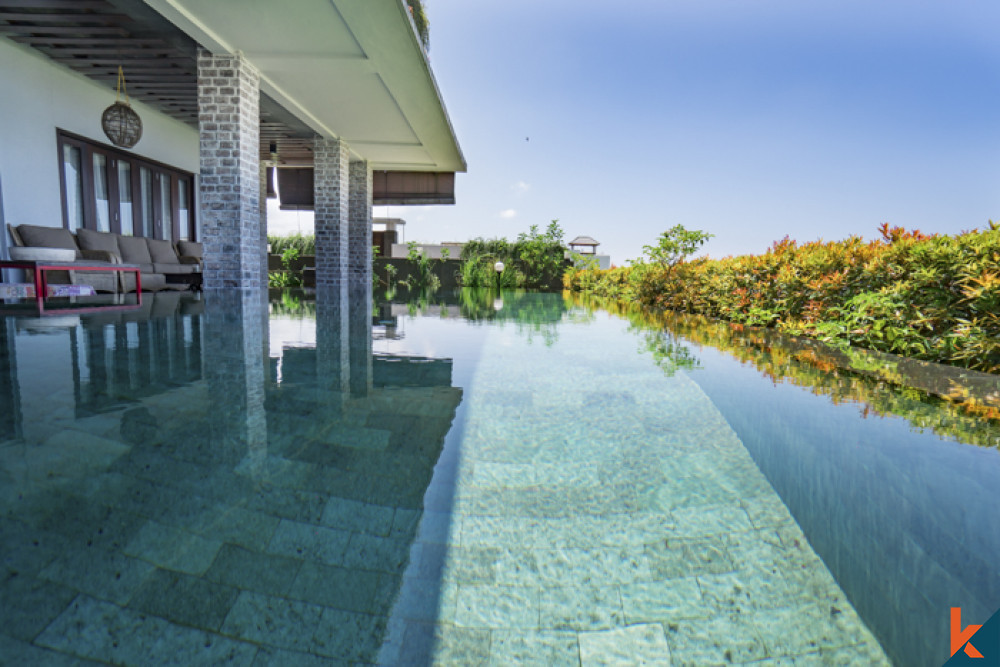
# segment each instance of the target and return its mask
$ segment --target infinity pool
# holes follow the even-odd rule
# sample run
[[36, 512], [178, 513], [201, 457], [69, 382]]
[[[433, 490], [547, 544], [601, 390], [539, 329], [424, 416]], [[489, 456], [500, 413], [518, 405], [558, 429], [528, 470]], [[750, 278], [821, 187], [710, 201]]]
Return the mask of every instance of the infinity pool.
[[1000, 605], [1000, 523], [994, 509], [1000, 474], [997, 427], [916, 390], [831, 365], [822, 359], [707, 324], [651, 321], [550, 294], [462, 292], [419, 299], [374, 299], [362, 291], [351, 298], [253, 295], [156, 295], [134, 309], [89, 314], [7, 315], [0, 327], [0, 499], [4, 573], [0, 611], [0, 662], [13, 664], [466, 665], [941, 664], [948, 656], [948, 607], [962, 606], [964, 624], [984, 622]]

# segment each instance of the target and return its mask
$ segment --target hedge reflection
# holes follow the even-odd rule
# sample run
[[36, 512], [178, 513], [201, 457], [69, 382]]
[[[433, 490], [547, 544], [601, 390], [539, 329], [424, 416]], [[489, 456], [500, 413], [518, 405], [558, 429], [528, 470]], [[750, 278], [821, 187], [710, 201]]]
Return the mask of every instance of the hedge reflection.
[[[836, 348], [758, 328], [672, 312], [652, 312], [634, 304], [577, 293], [563, 292], [566, 302], [592, 312], [599, 309], [628, 320], [631, 329], [643, 340], [643, 346], [667, 372], [697, 367], [696, 357], [680, 340], [723, 350], [745, 364], [750, 364], [775, 383], [785, 382], [808, 388], [815, 394], [828, 396], [835, 404], [854, 403], [865, 417], [895, 415], [906, 419], [912, 426], [981, 446], [1000, 447], [1000, 377], [966, 372], [856, 348]], [[678, 348], [688, 349], [687, 354], [678, 352]]]

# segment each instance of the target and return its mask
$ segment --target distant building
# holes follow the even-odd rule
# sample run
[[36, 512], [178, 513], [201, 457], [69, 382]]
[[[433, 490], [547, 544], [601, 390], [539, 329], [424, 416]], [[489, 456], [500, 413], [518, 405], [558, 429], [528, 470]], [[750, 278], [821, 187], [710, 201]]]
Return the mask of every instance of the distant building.
[[601, 244], [590, 236], [578, 236], [568, 243], [570, 250], [584, 256], [586, 260], [597, 260], [597, 268], [604, 269], [609, 269], [611, 265], [610, 256], [597, 254], [597, 247]]

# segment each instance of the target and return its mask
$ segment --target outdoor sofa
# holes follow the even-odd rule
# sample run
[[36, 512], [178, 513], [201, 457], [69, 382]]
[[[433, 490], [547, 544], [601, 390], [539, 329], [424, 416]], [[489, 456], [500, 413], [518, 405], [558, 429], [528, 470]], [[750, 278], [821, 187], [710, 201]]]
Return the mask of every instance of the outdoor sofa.
[[[179, 241], [176, 246], [168, 241], [81, 229], [74, 234], [67, 229], [23, 224], [18, 226], [8, 225], [11, 238], [16, 246], [28, 248], [61, 248], [74, 250], [78, 261], [90, 264], [133, 264], [139, 267], [143, 291], [158, 291], [166, 289], [181, 290], [200, 285], [203, 265], [202, 244], [188, 241]], [[51, 272], [49, 280], [52, 284], [81, 283], [90, 285], [100, 292], [135, 291], [135, 276], [129, 272], [68, 272]]]

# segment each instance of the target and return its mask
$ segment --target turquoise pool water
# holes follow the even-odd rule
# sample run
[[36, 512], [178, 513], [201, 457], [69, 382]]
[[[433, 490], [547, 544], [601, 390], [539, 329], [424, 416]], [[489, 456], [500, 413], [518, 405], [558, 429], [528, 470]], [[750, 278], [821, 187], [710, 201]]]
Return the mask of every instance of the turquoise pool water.
[[[791, 384], [805, 373], [769, 344], [767, 374], [686, 332], [648, 329], [551, 294], [465, 294], [409, 300], [284, 297], [268, 305], [260, 295], [158, 295], [136, 310], [50, 317], [7, 316], [0, 327], [0, 466], [4, 575], [0, 656], [11, 664], [568, 664], [900, 664], [941, 664], [948, 656], [948, 607], [962, 606], [964, 623], [981, 623], [1000, 606], [1000, 525], [993, 510], [1000, 483], [1000, 451], [990, 445], [993, 426], [952, 416], [942, 405], [915, 392], [855, 379], [851, 389], [887, 414], [877, 417], [858, 400], [844, 400], [844, 370], [810, 371], [811, 388]], [[914, 422], [950, 425], [945, 436], [913, 427]]]

